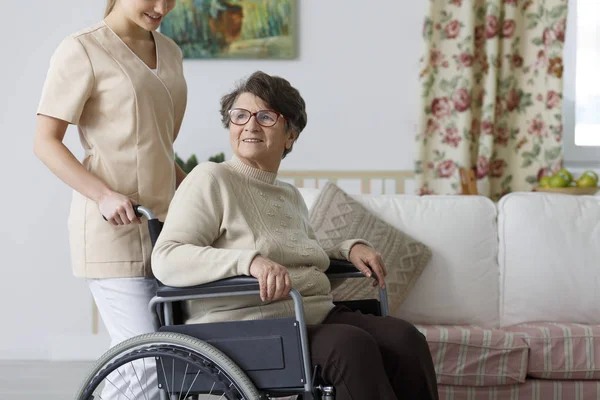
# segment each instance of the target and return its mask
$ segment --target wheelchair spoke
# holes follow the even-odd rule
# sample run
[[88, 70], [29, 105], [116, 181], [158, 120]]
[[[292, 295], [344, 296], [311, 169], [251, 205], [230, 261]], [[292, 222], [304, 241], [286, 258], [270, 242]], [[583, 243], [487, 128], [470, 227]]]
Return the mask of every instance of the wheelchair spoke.
[[[199, 370], [196, 374], [196, 375], [185, 396], [184, 397], [185, 400], [187, 398], [189, 394], [191, 389], [196, 381], [200, 373], [200, 371]], [[213, 389], [215, 383], [213, 381]], [[212, 389], [211, 387], [211, 391], [212, 393]]]
[[[230, 365], [224, 360], [215, 359], [213, 353], [203, 354], [200, 346], [188, 348], [187, 338], [181, 345], [165, 343], [148, 343], [127, 349], [99, 363], [86, 379], [79, 392], [77, 400], [155, 400], [161, 392], [166, 395], [168, 399], [189, 400], [190, 396], [200, 399], [238, 400], [258, 397], [256, 390], [247, 392], [253, 394], [249, 398], [244, 391], [248, 388], [242, 380], [242, 374], [231, 375]], [[169, 373], [169, 360], [172, 366]]]
[[169, 387], [168, 379], [166, 375], [164, 367], [163, 359], [161, 356], [160, 360], [161, 366], [163, 372], [163, 376], [165, 380], [167, 387], [167, 392], [169, 396], [172, 394]]
[[[134, 397], [135, 399], [135, 393], [134, 393], [129, 385], [127, 385], [127, 381], [118, 368], [117, 371], [122, 380], [124, 384], [129, 390]], [[121, 392], [125, 396], [129, 399], [125, 393]]]
[[[159, 370], [151, 371], [144, 358], [140, 360], [128, 362], [111, 371], [104, 379], [105, 384], [103, 389], [99, 384], [93, 398], [85, 398], [85, 400], [96, 399], [101, 400], [105, 399], [116, 400], [154, 400], [156, 391], [150, 392], [152, 385], [156, 385], [156, 390], [159, 390], [159, 381], [163, 384], [169, 399], [186, 400], [191, 395], [202, 395], [198, 399], [213, 398], [219, 400], [241, 400], [245, 398], [233, 393], [237, 393], [235, 385], [221, 370], [206, 362], [199, 363], [204, 369], [196, 367], [196, 371], [191, 370], [192, 365], [188, 363], [182, 364], [176, 364], [176, 359], [172, 358], [171, 374], [168, 373], [168, 361], [164, 355], [159, 357], [148, 357], [156, 361], [156, 365], [160, 364]], [[193, 392], [194, 385], [202, 377], [208, 386], [205, 391]], [[113, 389], [111, 394], [106, 394], [106, 387]], [[161, 375], [162, 379], [156, 382], [157, 373]], [[187, 374], [194, 374], [193, 378], [188, 379]], [[177, 383], [180, 378], [182, 383]]]
[[[225, 394], [224, 392], [219, 398], [218, 400], [221, 400]], [[230, 388], [232, 385], [234, 384], [230, 384]]]
[[[145, 379], [146, 383], [145, 387], [148, 388], [148, 375], [150, 374], [146, 373], [145, 375]], [[144, 367], [144, 371], [147, 371], [145, 363], [145, 358], [142, 359]]]
[[123, 395], [127, 400], [131, 400], [124, 392], [109, 379], [107, 377], [107, 381]]
[[[172, 369], [171, 380], [173, 387], [175, 384], [175, 366], [175, 359], [172, 359]], [[172, 388], [175, 390], [175, 387]]]
[[[144, 396], [145, 400], [148, 400], [148, 398], [146, 394], [146, 392], [143, 388], [140, 380], [138, 376], [137, 371], [134, 364], [132, 362], [132, 368], [136, 377], [138, 384]], [[145, 374], [146, 376], [148, 375], [144, 367]], [[135, 398], [135, 395], [132, 390], [132, 392], [134, 395]]]
[[[186, 366], [183, 377], [181, 387], [179, 392], [180, 394], [183, 393], [183, 392], [185, 381], [187, 377], [187, 373], [189, 366], [187, 363]], [[183, 399], [182, 399], [178, 396], [178, 400], [186, 400], [184, 396]]]

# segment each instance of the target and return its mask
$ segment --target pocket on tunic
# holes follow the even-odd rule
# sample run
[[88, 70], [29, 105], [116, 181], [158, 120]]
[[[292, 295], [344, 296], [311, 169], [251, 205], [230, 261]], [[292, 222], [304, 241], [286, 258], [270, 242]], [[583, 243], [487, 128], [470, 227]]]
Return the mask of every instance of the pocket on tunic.
[[[127, 225], [114, 226], [104, 220], [96, 203], [92, 200], [86, 199], [85, 210], [85, 244], [86, 262], [90, 263], [131, 262], [143, 262], [142, 243], [141, 244], [142, 237], [141, 230], [146, 225], [134, 223]], [[136, 192], [127, 196], [137, 203], [139, 199], [138, 193]]]

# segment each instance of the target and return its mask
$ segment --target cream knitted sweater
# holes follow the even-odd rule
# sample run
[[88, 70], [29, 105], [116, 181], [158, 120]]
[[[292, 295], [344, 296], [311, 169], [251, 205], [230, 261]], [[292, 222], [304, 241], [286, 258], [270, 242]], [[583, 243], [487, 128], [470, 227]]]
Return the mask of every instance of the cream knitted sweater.
[[[308, 210], [298, 190], [292, 185], [276, 180], [276, 174], [253, 168], [235, 157], [221, 164], [204, 163], [197, 166], [180, 185], [170, 205], [163, 229], [152, 253], [152, 268], [156, 277], [166, 285], [180, 287], [197, 285], [240, 275], [249, 275], [250, 264], [258, 253], [288, 268], [293, 287], [302, 293], [307, 324], [319, 324], [333, 307], [330, 283], [324, 272], [328, 267], [330, 258], [347, 259], [351, 246], [363, 240], [347, 240], [334, 248], [325, 250], [320, 247], [308, 222]], [[257, 295], [192, 301], [188, 302], [188, 323], [291, 317], [294, 313], [292, 299], [263, 303]]]

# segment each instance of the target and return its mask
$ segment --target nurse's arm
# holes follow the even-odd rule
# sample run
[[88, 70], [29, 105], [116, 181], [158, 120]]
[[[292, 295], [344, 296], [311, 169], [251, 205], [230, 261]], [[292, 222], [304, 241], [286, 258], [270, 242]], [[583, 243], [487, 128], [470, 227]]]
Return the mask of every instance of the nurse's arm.
[[176, 187], [178, 187], [186, 176], [186, 174], [177, 163], [178, 162], [175, 162], [175, 166], [176, 182]]
[[[184, 88], [184, 92], [181, 98], [182, 102], [179, 108], [182, 111], [181, 114], [176, 117], [175, 125], [174, 129], [173, 144], [179, 135], [185, 113], [187, 106], [187, 84]], [[186, 174], [179, 166], [176, 161], [175, 163], [176, 183], [176, 187], [180, 187], [179, 186], [186, 176]]]
[[135, 214], [128, 198], [111, 190], [103, 181], [88, 171], [62, 142], [64, 138], [68, 125], [66, 121], [44, 115], [37, 114], [34, 141], [34, 153], [56, 176], [72, 188], [88, 198], [94, 200], [97, 204], [103, 203], [100, 208], [102, 212], [111, 224], [118, 225], [139, 221]]
[[[177, 163], [178, 162], [174, 162], [175, 166], [176, 182], [176, 188], [178, 188], [181, 183], [186, 176], [186, 174], [183, 170]], [[176, 125], [174, 132], [173, 141], [173, 142], [176, 140], [179, 134], [182, 123], [181, 117]], [[187, 104], [187, 90], [186, 92], [186, 96], [184, 97]], [[185, 106], [184, 104], [184, 108], [185, 110]]]
[[68, 122], [44, 115], [37, 115], [34, 142], [34, 153], [49, 169], [65, 183], [85, 196], [96, 201], [110, 192], [110, 189], [99, 178], [88, 172], [85, 168], [66, 146], [62, 143], [68, 126]]

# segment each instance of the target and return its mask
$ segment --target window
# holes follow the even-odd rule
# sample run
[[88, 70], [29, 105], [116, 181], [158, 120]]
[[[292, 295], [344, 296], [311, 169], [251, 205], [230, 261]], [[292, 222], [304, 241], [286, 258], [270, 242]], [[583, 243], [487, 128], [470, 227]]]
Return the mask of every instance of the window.
[[563, 128], [564, 136], [564, 150], [565, 162], [574, 166], [600, 163], [600, 78], [599, 74], [600, 68], [600, 2], [596, 0], [569, 0], [569, 7], [566, 38], [564, 50]]

